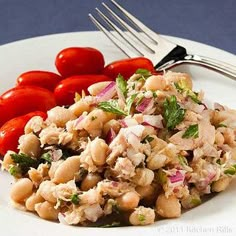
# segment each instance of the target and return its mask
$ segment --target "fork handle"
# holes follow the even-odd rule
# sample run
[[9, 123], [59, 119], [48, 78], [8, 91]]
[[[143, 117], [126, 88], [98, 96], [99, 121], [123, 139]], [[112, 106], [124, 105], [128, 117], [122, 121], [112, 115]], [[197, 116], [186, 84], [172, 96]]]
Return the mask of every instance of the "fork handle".
[[202, 66], [215, 71], [223, 74], [227, 76], [232, 79], [236, 80], [236, 66], [231, 65], [227, 63], [223, 62], [210, 58], [204, 56], [187, 54], [183, 59], [177, 61], [172, 61], [172, 63], [166, 63], [165, 67], [163, 64], [162, 70], [163, 69], [168, 69], [176, 66], [180, 64], [192, 64]]

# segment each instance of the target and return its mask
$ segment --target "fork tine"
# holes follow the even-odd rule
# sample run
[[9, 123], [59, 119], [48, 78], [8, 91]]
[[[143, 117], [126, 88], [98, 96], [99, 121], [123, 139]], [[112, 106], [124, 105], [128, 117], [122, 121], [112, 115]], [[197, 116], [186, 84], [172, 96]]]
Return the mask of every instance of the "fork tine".
[[110, 0], [116, 8], [122, 12], [125, 16], [133, 25], [147, 36], [152, 39], [152, 41], [156, 44], [158, 44], [158, 41], [156, 39], [160, 37], [157, 33], [153, 31], [145, 25], [130, 13], [126, 10], [119, 4], [114, 0]]
[[106, 35], [120, 50], [126, 55], [131, 58], [136, 56], [136, 54], [135, 54], [124, 44], [112, 34], [110, 34], [112, 33], [105, 28], [102, 23], [100, 23], [98, 19], [95, 18], [92, 14], [88, 14], [89, 17], [96, 27]]
[[127, 43], [142, 56], [147, 55], [147, 53], [146, 49], [142, 49], [142, 47], [137, 47], [136, 43], [133, 42], [127, 39], [124, 35], [125, 35], [123, 31], [118, 27], [104, 14], [97, 8], [95, 8], [100, 16], [104, 21], [105, 22], [108, 24], [111, 29], [115, 30], [123, 40]]
[[155, 51], [147, 45], [144, 41], [140, 39], [140, 35], [138, 36], [137, 37], [138, 33], [138, 32], [131, 27], [123, 20], [109, 7], [103, 2], [102, 3], [102, 4], [110, 14], [116, 21], [118, 23], [125, 29], [129, 32], [142, 44], [152, 53], [155, 53]]

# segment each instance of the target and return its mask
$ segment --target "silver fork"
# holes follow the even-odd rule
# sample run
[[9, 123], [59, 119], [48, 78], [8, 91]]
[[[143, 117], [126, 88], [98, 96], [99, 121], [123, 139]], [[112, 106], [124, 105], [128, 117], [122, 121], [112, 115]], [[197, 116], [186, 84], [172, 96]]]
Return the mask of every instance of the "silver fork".
[[236, 66], [235, 66], [216, 60], [203, 56], [192, 54], [188, 54], [185, 48], [170, 41], [162, 37], [158, 34], [150, 29], [130, 13], [114, 0], [109, 0], [117, 11], [111, 10], [113, 9], [103, 2], [102, 4], [108, 14], [106, 14], [96, 8], [99, 18], [89, 14], [90, 18], [97, 28], [103, 32], [109, 39], [129, 57], [142, 56], [149, 58], [153, 63], [157, 71], [167, 70], [183, 63], [193, 64], [203, 66], [221, 73], [235, 80], [236, 80]]

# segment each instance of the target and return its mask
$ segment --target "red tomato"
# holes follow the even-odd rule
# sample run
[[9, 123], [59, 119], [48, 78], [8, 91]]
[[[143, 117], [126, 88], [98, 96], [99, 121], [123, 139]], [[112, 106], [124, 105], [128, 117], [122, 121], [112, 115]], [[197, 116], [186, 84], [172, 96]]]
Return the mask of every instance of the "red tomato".
[[153, 64], [149, 59], [142, 57], [138, 57], [136, 58], [132, 58], [116, 61], [113, 62], [109, 64], [104, 68], [103, 73], [103, 74], [108, 76], [113, 79], [117, 79], [116, 78], [120, 73], [125, 79], [129, 79], [131, 75], [133, 75], [137, 70], [138, 69], [145, 69], [150, 71], [153, 72], [155, 71]]
[[17, 82], [16, 85], [19, 86], [37, 86], [45, 88], [49, 90], [53, 91], [56, 86], [62, 79], [63, 78], [59, 75], [55, 73], [46, 71], [29, 71], [22, 74], [17, 78]]
[[27, 122], [34, 116], [41, 116], [45, 120], [47, 116], [46, 113], [39, 111], [35, 111], [37, 112], [32, 112], [27, 114], [23, 116], [19, 116], [10, 120], [3, 125], [0, 129], [0, 155], [5, 155], [5, 153], [9, 150], [17, 152], [18, 141], [20, 136], [24, 134], [24, 128]]
[[100, 82], [103, 81], [110, 81], [112, 80], [108, 77], [104, 75], [80, 75], [76, 76], [73, 76], [61, 81], [57, 86], [54, 91], [54, 94], [58, 105], [70, 105], [74, 103], [74, 99], [75, 95], [76, 92], [80, 94], [84, 89], [85, 93], [88, 93], [87, 88], [94, 83]]
[[45, 112], [55, 106], [56, 106], [56, 103], [55, 98], [53, 93], [46, 89], [34, 86], [20, 86], [9, 90], [2, 94], [0, 98], [0, 126], [4, 124], [7, 121], [13, 118], [18, 116], [23, 115], [36, 110]]
[[71, 48], [66, 48], [61, 51], [60, 51], [56, 57], [55, 63], [56, 67], [59, 72], [63, 77], [67, 77], [75, 75], [86, 74], [101, 74], [104, 67], [104, 58], [101, 52], [96, 49], [87, 47], [69, 47]]

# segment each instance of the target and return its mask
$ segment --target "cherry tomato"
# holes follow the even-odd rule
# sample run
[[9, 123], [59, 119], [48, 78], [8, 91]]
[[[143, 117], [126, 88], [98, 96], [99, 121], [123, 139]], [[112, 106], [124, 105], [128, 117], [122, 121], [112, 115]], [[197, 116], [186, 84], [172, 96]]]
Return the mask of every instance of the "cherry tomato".
[[35, 111], [37, 112], [32, 112], [25, 115], [16, 117], [6, 122], [0, 129], [0, 155], [5, 155], [5, 153], [9, 150], [17, 152], [18, 141], [20, 136], [24, 134], [24, 128], [27, 122], [34, 116], [41, 116], [45, 120], [47, 116], [46, 113], [39, 111]]
[[45, 112], [55, 106], [56, 106], [56, 103], [55, 98], [53, 93], [46, 89], [34, 86], [20, 86], [9, 90], [2, 94], [0, 98], [0, 126], [4, 124], [7, 121], [13, 118], [18, 116], [23, 115], [36, 110]]
[[55, 73], [46, 71], [29, 71], [22, 74], [17, 78], [17, 82], [16, 85], [19, 86], [37, 86], [45, 88], [49, 90], [53, 91], [56, 86], [62, 79], [63, 78], [59, 75]]
[[149, 59], [142, 57], [138, 57], [136, 58], [132, 58], [121, 60], [115, 61], [109, 64], [104, 68], [103, 73], [103, 74], [108, 76], [113, 79], [115, 79], [120, 73], [125, 79], [129, 79], [131, 75], [133, 75], [137, 70], [138, 69], [145, 69], [150, 71], [153, 72], [155, 71], [154, 67], [152, 63]]
[[61, 51], [60, 51], [56, 57], [55, 63], [56, 67], [59, 72], [63, 77], [67, 77], [75, 75], [86, 74], [101, 74], [104, 67], [104, 58], [101, 52], [96, 49], [87, 47], [69, 47], [71, 48], [66, 48]]
[[75, 94], [77, 91], [80, 95], [83, 89], [87, 95], [88, 93], [87, 88], [94, 83], [100, 82], [103, 81], [110, 81], [112, 80], [108, 77], [104, 75], [79, 75], [77, 76], [73, 76], [61, 81], [57, 86], [54, 91], [54, 94], [58, 105], [70, 105], [74, 103]]

